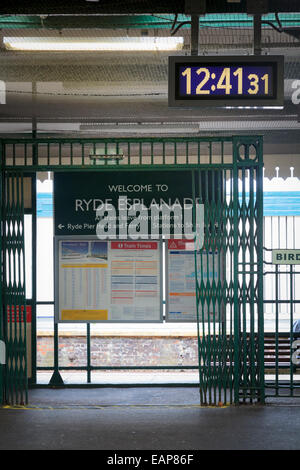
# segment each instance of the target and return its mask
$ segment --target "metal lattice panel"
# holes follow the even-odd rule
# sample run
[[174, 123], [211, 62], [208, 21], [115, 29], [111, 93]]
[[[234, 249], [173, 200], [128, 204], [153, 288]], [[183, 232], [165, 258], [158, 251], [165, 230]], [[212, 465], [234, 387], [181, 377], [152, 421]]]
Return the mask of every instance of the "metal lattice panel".
[[25, 269], [24, 236], [23, 175], [20, 173], [6, 173], [4, 177], [2, 241], [2, 254], [3, 264], [2, 268], [3, 290], [3, 336], [6, 347], [6, 361], [4, 379], [4, 383], [5, 389], [3, 398], [5, 403], [14, 404], [23, 404], [27, 402], [27, 367], [26, 344], [26, 311], [25, 288]]

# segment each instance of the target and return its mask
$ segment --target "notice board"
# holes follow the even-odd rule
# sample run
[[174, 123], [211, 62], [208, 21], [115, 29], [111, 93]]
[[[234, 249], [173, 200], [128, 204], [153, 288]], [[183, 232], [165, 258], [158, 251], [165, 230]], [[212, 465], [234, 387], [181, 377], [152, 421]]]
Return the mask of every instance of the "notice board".
[[96, 238], [74, 236], [76, 237], [55, 237], [55, 316], [57, 322], [162, 322], [162, 268], [161, 243], [157, 241], [104, 241]]
[[[197, 322], [196, 301], [195, 262], [195, 256], [194, 243], [184, 239], [182, 240], [168, 240], [166, 248], [166, 321], [173, 322]], [[213, 282], [217, 285], [220, 278], [220, 258], [217, 252], [208, 252], [202, 251], [201, 253], [197, 252], [198, 277], [198, 281], [207, 289], [211, 288]], [[220, 307], [216, 301], [210, 300], [205, 300], [201, 306], [201, 312], [199, 312], [199, 320], [207, 321], [210, 316], [214, 316], [219, 319]]]

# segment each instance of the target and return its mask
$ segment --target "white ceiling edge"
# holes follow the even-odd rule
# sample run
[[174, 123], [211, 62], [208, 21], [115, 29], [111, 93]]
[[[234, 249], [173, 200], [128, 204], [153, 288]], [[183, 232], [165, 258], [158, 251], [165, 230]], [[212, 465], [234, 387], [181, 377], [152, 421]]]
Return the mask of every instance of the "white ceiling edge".
[[[286, 192], [299, 191], [300, 187], [300, 175], [296, 176], [294, 167], [290, 167], [289, 172], [287, 172], [288, 168], [287, 165], [284, 172], [282, 166], [280, 167], [274, 167], [271, 175], [266, 175], [266, 172], [264, 168], [264, 191], [284, 191]], [[45, 171], [36, 173], [37, 181], [37, 186], [38, 192], [42, 192], [47, 193], [53, 191], [53, 172], [48, 172]], [[284, 178], [282, 175], [283, 173], [285, 176]]]
[[[77, 134], [88, 133], [93, 133], [100, 136], [106, 135], [113, 137], [121, 134], [125, 136], [137, 135], [144, 136], [156, 134], [160, 135], [165, 134], [197, 134], [201, 135], [201, 132], [217, 132], [256, 131], [260, 132], [264, 131], [283, 130], [300, 130], [300, 123], [293, 119], [287, 120], [254, 120], [253, 118], [250, 120], [244, 120], [218, 121], [216, 120], [195, 122], [145, 123], [122, 123], [118, 124], [102, 123], [66, 123], [38, 123], [37, 128], [37, 132], [41, 134], [48, 133], [60, 133], [73, 132]], [[15, 133], [32, 133], [32, 123], [14, 123], [10, 123], [0, 123], [0, 133], [14, 134]]]
[[291, 177], [291, 168], [293, 168], [292, 173], [295, 178], [300, 178], [300, 148], [298, 155], [288, 155], [290, 154], [282, 155], [264, 155], [264, 176], [268, 178], [273, 178], [278, 175], [285, 180], [286, 179]]

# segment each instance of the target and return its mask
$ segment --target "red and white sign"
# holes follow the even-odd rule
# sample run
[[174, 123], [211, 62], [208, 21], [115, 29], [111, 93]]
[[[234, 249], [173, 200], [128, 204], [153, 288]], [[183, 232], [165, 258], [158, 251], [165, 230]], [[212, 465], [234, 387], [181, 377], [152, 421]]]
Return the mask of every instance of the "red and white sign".
[[193, 240], [181, 239], [169, 239], [168, 242], [168, 249], [170, 250], [174, 249], [175, 250], [183, 250], [192, 251], [195, 249], [194, 246], [194, 242]]
[[[12, 320], [12, 324], [13, 323], [17, 322], [17, 323], [21, 322], [22, 324], [24, 321], [24, 314], [23, 316], [24, 310], [24, 305], [21, 306], [21, 321], [20, 318], [20, 306], [16, 305], [16, 318], [15, 315], [15, 307], [14, 305], [10, 307], [11, 306], [7, 306], [7, 320], [8, 324]], [[26, 307], [26, 323], [31, 323], [32, 321], [32, 308], [29, 304]], [[10, 310], [11, 310], [11, 314], [13, 315], [11, 315], [10, 314]], [[12, 316], [12, 318], [11, 320], [11, 316]]]
[[[26, 309], [26, 334], [27, 342], [26, 346], [27, 356], [27, 375], [29, 379], [32, 375], [32, 362], [31, 353], [32, 355], [31, 346], [31, 338], [32, 316], [32, 306], [27, 304]], [[14, 324], [24, 324], [24, 311], [25, 305], [18, 306], [20, 305], [15, 306], [13, 305], [11, 306], [7, 306], [7, 322]], [[8, 335], [12, 334], [13, 338], [15, 334], [15, 327], [11, 326], [8, 330]], [[16, 314], [14, 313], [16, 309]], [[19, 315], [21, 311], [21, 316]]]
[[111, 244], [111, 249], [130, 250], [156, 250], [158, 247], [158, 242], [138, 241], [112, 241]]

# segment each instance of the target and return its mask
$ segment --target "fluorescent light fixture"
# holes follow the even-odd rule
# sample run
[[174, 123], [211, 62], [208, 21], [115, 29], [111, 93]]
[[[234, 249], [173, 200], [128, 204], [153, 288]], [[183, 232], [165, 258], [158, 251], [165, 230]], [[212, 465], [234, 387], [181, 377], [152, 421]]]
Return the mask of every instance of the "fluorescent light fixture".
[[80, 131], [87, 132], [104, 133], [125, 134], [123, 135], [132, 134], [177, 134], [182, 132], [187, 133], [194, 133], [194, 134], [199, 132], [199, 124], [195, 123], [187, 123], [142, 123], [141, 124], [135, 123], [120, 123], [116, 124], [110, 123], [102, 123], [80, 124]]
[[90, 38], [54, 37], [4, 37], [3, 42], [7, 50], [30, 51], [169, 51], [182, 50], [184, 43], [184, 37], [123, 37], [101, 38]]
[[284, 106], [225, 106], [225, 109], [248, 109], [253, 110], [257, 109], [262, 110], [260, 109], [273, 110], [280, 110], [284, 109]]

